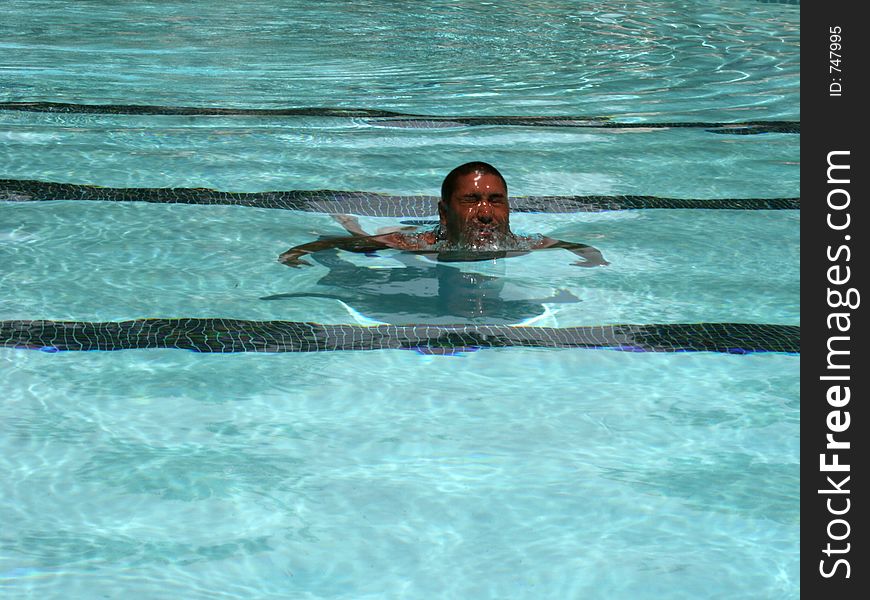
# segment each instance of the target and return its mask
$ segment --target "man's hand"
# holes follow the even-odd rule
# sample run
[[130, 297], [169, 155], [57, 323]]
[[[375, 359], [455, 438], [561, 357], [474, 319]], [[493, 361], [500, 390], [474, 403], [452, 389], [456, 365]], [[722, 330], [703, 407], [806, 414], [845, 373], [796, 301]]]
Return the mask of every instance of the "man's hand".
[[544, 237], [534, 249], [555, 248], [560, 248], [568, 250], [584, 260], [570, 263], [574, 266], [585, 267], [605, 266], [609, 264], [598, 249], [582, 243], [567, 242], [547, 237]]
[[571, 265], [575, 266], [584, 267], [588, 267], [603, 266], [611, 264], [607, 261], [602, 259], [599, 261], [580, 261], [572, 262]]
[[313, 266], [311, 263], [300, 258], [305, 253], [300, 253], [292, 251], [288, 251], [280, 255], [277, 261], [292, 268], [299, 268], [303, 266]]

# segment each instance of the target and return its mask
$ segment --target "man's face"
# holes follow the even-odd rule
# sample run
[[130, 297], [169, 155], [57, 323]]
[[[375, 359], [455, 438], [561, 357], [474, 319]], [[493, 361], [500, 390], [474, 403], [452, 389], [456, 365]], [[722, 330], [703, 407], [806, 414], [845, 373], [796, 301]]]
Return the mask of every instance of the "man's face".
[[506, 188], [501, 179], [496, 175], [473, 172], [458, 178], [452, 195], [445, 204], [443, 200], [439, 205], [441, 224], [446, 230], [448, 243], [476, 249], [496, 248], [510, 233], [509, 224], [509, 208]]

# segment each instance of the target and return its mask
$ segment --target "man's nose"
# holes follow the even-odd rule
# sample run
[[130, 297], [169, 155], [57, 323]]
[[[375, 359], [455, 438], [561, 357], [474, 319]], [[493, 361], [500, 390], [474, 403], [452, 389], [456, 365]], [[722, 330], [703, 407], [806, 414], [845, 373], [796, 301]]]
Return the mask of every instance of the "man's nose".
[[484, 200], [478, 204], [477, 217], [478, 220], [485, 223], [489, 223], [492, 219], [492, 208], [489, 202]]

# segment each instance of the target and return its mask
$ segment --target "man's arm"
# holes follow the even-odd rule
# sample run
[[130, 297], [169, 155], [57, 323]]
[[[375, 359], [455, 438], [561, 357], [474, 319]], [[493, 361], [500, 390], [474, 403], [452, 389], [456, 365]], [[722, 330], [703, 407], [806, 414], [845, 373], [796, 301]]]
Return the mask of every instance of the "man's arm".
[[599, 250], [586, 244], [570, 242], [544, 237], [540, 244], [534, 249], [555, 248], [559, 248], [566, 249], [585, 260], [572, 263], [572, 265], [587, 267], [601, 266], [610, 264], [603, 256]]
[[336, 248], [354, 252], [371, 252], [391, 247], [382, 240], [383, 236], [354, 236], [348, 237], [314, 241], [291, 248], [280, 255], [278, 261], [288, 266], [296, 268], [306, 265], [311, 267], [311, 264], [300, 257], [323, 250]]

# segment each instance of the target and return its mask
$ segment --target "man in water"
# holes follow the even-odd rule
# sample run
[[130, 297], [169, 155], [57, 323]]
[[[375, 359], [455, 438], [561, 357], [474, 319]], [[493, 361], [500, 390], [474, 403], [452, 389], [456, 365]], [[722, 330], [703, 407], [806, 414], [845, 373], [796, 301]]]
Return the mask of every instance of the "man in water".
[[399, 231], [376, 235], [367, 235], [351, 218], [342, 223], [353, 236], [349, 237], [314, 241], [291, 248], [279, 256], [279, 262], [295, 268], [311, 264], [302, 259], [304, 255], [332, 248], [365, 253], [390, 248], [431, 256], [442, 262], [475, 261], [523, 255], [533, 250], [560, 248], [568, 250], [584, 260], [571, 263], [582, 268], [609, 264], [598, 249], [579, 243], [566, 242], [539, 235], [521, 236], [512, 233], [509, 226], [509, 207], [506, 181], [496, 168], [484, 162], [470, 162], [457, 167], [448, 174], [442, 183], [441, 198], [438, 204], [440, 223], [434, 230], [417, 234], [403, 233]]

